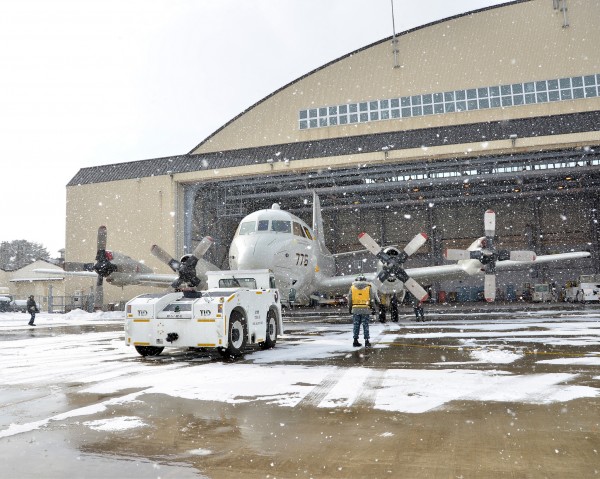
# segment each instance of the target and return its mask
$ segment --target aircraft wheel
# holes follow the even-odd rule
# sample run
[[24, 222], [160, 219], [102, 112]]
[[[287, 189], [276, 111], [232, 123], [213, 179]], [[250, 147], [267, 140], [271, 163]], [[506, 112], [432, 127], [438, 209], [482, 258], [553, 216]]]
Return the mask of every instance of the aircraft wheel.
[[149, 346], [135, 346], [136, 351], [142, 356], [144, 357], [149, 356], [157, 356], [161, 354], [164, 349], [164, 347]]
[[243, 348], [245, 347], [247, 340], [247, 327], [246, 320], [240, 312], [234, 311], [231, 316], [229, 323], [228, 346], [224, 352], [230, 356], [240, 356]]
[[259, 343], [259, 347], [264, 350], [272, 348], [275, 346], [277, 338], [277, 321], [276, 314], [273, 310], [269, 310], [267, 314], [266, 338], [264, 342]]

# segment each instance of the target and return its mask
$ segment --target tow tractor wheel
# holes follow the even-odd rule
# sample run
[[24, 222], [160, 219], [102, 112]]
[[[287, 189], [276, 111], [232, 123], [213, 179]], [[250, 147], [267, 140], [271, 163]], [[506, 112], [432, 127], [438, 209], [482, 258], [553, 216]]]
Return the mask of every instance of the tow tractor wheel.
[[247, 340], [247, 325], [244, 317], [239, 311], [234, 311], [231, 315], [229, 325], [228, 346], [224, 352], [230, 356], [240, 356], [244, 347], [245, 347]]
[[142, 356], [146, 357], [147, 356], [157, 356], [161, 354], [164, 349], [164, 347], [149, 346], [135, 346], [136, 351]]
[[273, 310], [269, 310], [267, 315], [266, 338], [264, 342], [259, 343], [259, 347], [264, 350], [272, 348], [275, 346], [277, 338], [277, 321], [276, 314]]

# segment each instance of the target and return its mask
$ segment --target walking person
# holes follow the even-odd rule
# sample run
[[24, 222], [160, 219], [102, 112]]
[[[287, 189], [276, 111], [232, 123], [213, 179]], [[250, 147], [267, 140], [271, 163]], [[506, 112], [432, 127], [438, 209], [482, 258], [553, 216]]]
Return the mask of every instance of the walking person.
[[360, 331], [361, 323], [363, 328], [363, 334], [365, 341], [365, 347], [371, 347], [369, 331], [369, 319], [372, 311], [372, 307], [379, 303], [379, 298], [375, 289], [366, 279], [365, 275], [359, 275], [352, 284], [348, 296], [349, 310], [353, 317], [353, 336], [354, 340], [353, 347], [361, 347], [362, 345], [358, 340]]
[[36, 303], [33, 295], [30, 295], [27, 301], [27, 311], [30, 313], [31, 317], [29, 322], [28, 325], [32, 326], [36, 326], [34, 323], [36, 313], [40, 311], [39, 310]]
[[409, 293], [411, 298], [413, 309], [415, 316], [417, 322], [421, 321], [423, 322], [425, 321], [423, 303], [416, 298], [415, 296], [410, 293]]

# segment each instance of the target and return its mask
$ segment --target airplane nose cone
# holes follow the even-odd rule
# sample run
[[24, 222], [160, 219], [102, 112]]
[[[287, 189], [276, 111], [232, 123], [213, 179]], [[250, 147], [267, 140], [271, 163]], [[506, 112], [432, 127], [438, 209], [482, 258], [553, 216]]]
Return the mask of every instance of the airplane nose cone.
[[229, 259], [230, 265], [233, 269], [273, 269], [274, 265], [274, 260], [276, 251], [273, 251], [272, 241], [268, 238], [264, 238], [253, 236], [248, 236], [235, 239], [231, 246]]

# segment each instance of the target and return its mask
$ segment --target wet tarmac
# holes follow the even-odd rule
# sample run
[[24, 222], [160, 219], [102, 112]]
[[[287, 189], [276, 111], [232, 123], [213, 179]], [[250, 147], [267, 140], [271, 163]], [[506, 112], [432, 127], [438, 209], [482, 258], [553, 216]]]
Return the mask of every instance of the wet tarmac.
[[114, 324], [3, 331], [0, 397], [0, 446], [3, 452], [0, 478], [126, 477], [137, 478], [508, 478], [600, 477], [600, 312], [597, 308], [508, 310], [494, 312], [429, 310], [430, 322], [416, 323], [403, 314], [399, 323], [371, 324], [373, 349], [352, 348], [348, 314], [334, 311], [293, 311], [288, 317], [286, 332], [273, 351], [249, 352], [239, 360], [226, 360], [213, 353], [170, 350], [153, 359], [143, 358], [123, 345], [122, 324]]

